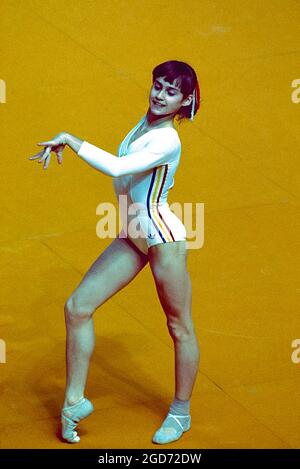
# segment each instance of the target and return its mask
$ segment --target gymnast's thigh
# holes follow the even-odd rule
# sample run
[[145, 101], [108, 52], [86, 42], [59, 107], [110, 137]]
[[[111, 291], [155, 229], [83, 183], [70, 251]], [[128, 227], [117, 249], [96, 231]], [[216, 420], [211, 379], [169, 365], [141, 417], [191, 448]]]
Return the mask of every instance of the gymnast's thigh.
[[148, 256], [138, 252], [125, 238], [116, 237], [100, 255], [94, 262], [88, 270], [77, 287], [72, 294], [68, 301], [72, 301], [74, 306], [80, 308], [84, 308], [92, 312], [123, 288], [144, 268], [148, 261]]

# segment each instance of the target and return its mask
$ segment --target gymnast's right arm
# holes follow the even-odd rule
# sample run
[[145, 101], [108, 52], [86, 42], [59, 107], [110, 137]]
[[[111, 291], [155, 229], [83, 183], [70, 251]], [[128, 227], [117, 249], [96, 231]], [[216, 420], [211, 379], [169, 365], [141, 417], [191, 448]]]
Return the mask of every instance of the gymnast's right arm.
[[41, 152], [28, 159], [33, 159], [40, 158], [39, 162], [44, 162], [44, 170], [49, 167], [51, 150], [57, 153], [59, 163], [62, 163], [62, 153], [65, 146], [67, 145], [81, 158], [91, 166], [109, 176], [116, 177], [131, 174], [135, 174], [146, 171], [169, 162], [176, 153], [178, 146], [178, 142], [174, 137], [173, 131], [170, 135], [170, 128], [160, 129], [160, 133], [155, 135], [142, 150], [130, 153], [124, 158], [120, 158], [98, 147], [67, 132], [62, 132], [58, 134], [51, 140], [38, 143], [38, 145], [42, 145], [46, 148]]
[[131, 174], [136, 174], [167, 163], [177, 146], [177, 142], [175, 142], [173, 133], [169, 133], [167, 127], [164, 132], [156, 136], [155, 140], [149, 142], [147, 146], [140, 151], [134, 152], [129, 154], [124, 158], [120, 158], [86, 141], [82, 141], [73, 135], [67, 133], [66, 138], [66, 144], [77, 153], [78, 156], [91, 166], [109, 176], [116, 177]]

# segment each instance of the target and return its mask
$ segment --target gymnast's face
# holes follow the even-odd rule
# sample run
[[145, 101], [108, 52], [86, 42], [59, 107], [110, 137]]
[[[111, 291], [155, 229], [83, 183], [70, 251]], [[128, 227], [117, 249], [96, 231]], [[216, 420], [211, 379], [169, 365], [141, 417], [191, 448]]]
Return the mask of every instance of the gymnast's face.
[[184, 105], [189, 105], [192, 99], [192, 95], [184, 99], [179, 86], [176, 83], [176, 79], [172, 84], [166, 81], [165, 81], [163, 77], [157, 77], [154, 82], [151, 89], [149, 99], [150, 110], [152, 114], [158, 117], [162, 117], [166, 115], [175, 115], [178, 110]]

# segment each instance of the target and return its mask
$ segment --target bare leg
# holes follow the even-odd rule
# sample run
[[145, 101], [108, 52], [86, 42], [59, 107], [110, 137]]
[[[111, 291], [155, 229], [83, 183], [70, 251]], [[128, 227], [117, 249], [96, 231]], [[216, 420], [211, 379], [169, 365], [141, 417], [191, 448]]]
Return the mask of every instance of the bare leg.
[[[174, 332], [171, 325], [171, 332], [170, 332], [174, 342], [175, 360], [175, 375], [176, 379], [175, 386], [175, 395], [178, 399], [187, 400], [191, 398], [192, 392], [198, 372], [200, 356], [199, 346], [193, 324], [189, 313], [186, 324], [181, 332], [176, 333], [176, 325]], [[181, 285], [181, 288], [186, 290], [182, 294], [187, 296], [189, 303], [191, 299], [191, 283], [189, 273], [186, 271], [186, 282]], [[191, 305], [189, 305], [189, 309], [187, 311], [191, 312]]]
[[[174, 344], [175, 360], [175, 397], [168, 415], [173, 414], [171, 417], [167, 417], [160, 428], [153, 437], [153, 443], [167, 443], [177, 440], [183, 432], [190, 428], [189, 403], [196, 378], [199, 365], [200, 353], [192, 319], [191, 305], [192, 301], [192, 290], [190, 278], [186, 265], [187, 253], [184, 240], [171, 243], [161, 244], [151, 247], [148, 252], [150, 265], [155, 281], [156, 287], [160, 301], [166, 315], [168, 329]], [[173, 409], [177, 410], [176, 414], [182, 415], [174, 415]], [[183, 412], [178, 412], [180, 408]]]
[[77, 288], [65, 304], [65, 318], [67, 330], [66, 358], [67, 366], [67, 381], [64, 408], [73, 405], [83, 397], [88, 374], [89, 362], [92, 355], [95, 343], [94, 325], [92, 316], [96, 309], [130, 282], [147, 263], [149, 258], [140, 254], [135, 250], [123, 239], [116, 238], [98, 258], [93, 264], [85, 275]]
[[190, 278], [186, 265], [186, 261], [187, 253], [185, 247], [184, 240], [171, 243], [161, 244], [154, 246], [149, 249], [149, 262], [155, 281], [156, 287], [160, 301], [166, 315], [168, 328], [174, 343], [175, 359], [175, 394], [178, 399], [185, 400], [190, 399], [198, 370], [200, 354], [197, 339], [193, 325], [191, 308], [192, 298], [192, 290]]
[[87, 379], [89, 364], [94, 348], [95, 343], [94, 324], [93, 318], [90, 317], [85, 320], [79, 319], [72, 320], [72, 312], [70, 315], [71, 308], [69, 307], [65, 314], [65, 318], [67, 331], [66, 346], [67, 380], [64, 407], [73, 405], [83, 397]]

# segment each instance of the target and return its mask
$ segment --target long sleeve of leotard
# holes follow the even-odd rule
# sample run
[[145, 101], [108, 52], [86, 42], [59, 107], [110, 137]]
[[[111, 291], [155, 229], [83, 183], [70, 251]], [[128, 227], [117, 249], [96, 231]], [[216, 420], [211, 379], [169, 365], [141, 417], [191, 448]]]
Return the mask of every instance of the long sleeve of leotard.
[[110, 176], [115, 177], [132, 174], [136, 174], [164, 164], [170, 161], [176, 154], [178, 147], [178, 140], [174, 133], [174, 129], [169, 128], [159, 129], [159, 132], [153, 132], [149, 141], [142, 150], [130, 153], [124, 157], [118, 157], [84, 140], [77, 153], [85, 161], [96, 169]]

